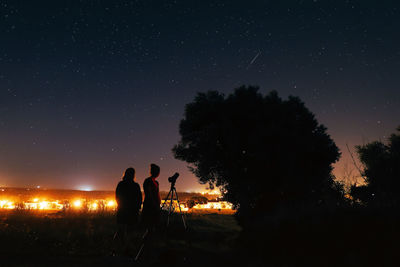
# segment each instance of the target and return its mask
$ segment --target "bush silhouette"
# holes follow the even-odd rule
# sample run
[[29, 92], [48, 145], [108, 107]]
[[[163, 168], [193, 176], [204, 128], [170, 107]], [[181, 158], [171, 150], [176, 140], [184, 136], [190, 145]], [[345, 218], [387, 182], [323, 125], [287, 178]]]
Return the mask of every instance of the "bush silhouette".
[[191, 199], [192, 200], [197, 204], [206, 204], [208, 203], [208, 199], [206, 197], [200, 196], [195, 196], [191, 197]]
[[337, 146], [326, 132], [326, 128], [317, 122], [315, 117], [298, 97], [291, 96], [286, 100], [282, 100], [275, 91], [264, 96], [258, 92], [258, 87], [242, 86], [226, 97], [217, 91], [210, 91], [206, 93], [198, 93], [193, 102], [186, 105], [184, 117], [180, 124], [181, 141], [172, 149], [176, 158], [188, 162], [192, 171], [203, 184], [209, 183], [210, 187], [218, 186], [224, 194], [225, 199], [233, 203], [237, 209], [237, 219], [244, 229], [262, 227], [264, 219], [279, 208], [303, 205], [310, 206], [321, 204], [333, 190], [335, 184], [331, 175], [332, 165], [340, 156]]
[[370, 206], [387, 207], [400, 207], [400, 196], [399, 192], [400, 188], [400, 127], [398, 127], [397, 132], [390, 136], [387, 145], [379, 141], [375, 141], [361, 146], [356, 146], [357, 152], [360, 160], [363, 165], [364, 169], [363, 173], [366, 185], [357, 187], [353, 186], [351, 189], [351, 194], [353, 198], [361, 201], [361, 202]]

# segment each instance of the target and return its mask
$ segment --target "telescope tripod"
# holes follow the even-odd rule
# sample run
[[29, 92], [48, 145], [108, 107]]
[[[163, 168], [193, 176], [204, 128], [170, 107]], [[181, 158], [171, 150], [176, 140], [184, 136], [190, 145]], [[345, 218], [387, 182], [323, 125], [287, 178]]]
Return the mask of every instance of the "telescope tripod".
[[166, 205], [167, 201], [169, 201], [168, 209], [167, 222], [166, 226], [168, 227], [170, 218], [170, 216], [175, 210], [175, 206], [173, 203], [175, 199], [178, 205], [180, 214], [182, 219], [183, 225], [185, 230], [187, 230], [187, 227], [186, 222], [184, 218], [184, 214], [183, 214], [181, 209], [179, 200], [177, 192], [175, 187], [175, 183], [171, 183], [171, 188], [164, 201], [161, 207], [161, 211]]
[[[175, 183], [171, 183], [171, 188], [164, 201], [161, 207], [161, 211], [166, 205], [167, 201], [169, 201], [168, 209], [167, 224], [167, 228], [169, 224], [170, 215], [175, 211], [175, 207], [173, 203], [175, 199], [178, 205], [183, 224], [185, 230], [187, 230], [187, 227], [186, 222], [184, 218], [184, 214], [182, 212], [177, 192], [175, 187]], [[147, 239], [150, 233], [150, 229], [147, 229], [142, 237], [142, 241], [139, 249], [134, 260], [137, 261], [142, 253], [143, 250]]]

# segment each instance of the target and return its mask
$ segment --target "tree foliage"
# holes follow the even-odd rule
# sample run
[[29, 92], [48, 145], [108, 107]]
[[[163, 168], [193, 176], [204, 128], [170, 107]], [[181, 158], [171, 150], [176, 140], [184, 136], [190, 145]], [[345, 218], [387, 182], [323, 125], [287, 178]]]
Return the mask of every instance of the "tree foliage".
[[331, 173], [333, 164], [340, 156], [337, 146], [326, 132], [326, 128], [317, 122], [313, 113], [309, 111], [298, 97], [289, 96], [288, 100], [282, 100], [275, 91], [264, 96], [258, 92], [258, 87], [242, 86], [226, 97], [217, 91], [209, 91], [205, 93], [198, 93], [193, 102], [186, 105], [184, 117], [180, 124], [181, 141], [172, 149], [176, 158], [188, 162], [192, 171], [198, 178], [201, 183], [220, 187], [224, 193], [225, 198], [236, 206], [239, 222], [244, 226], [251, 224], [264, 216], [282, 203], [292, 203], [300, 200], [315, 203], [321, 202], [324, 194], [331, 189], [334, 184]]
[[363, 174], [365, 178], [366, 185], [359, 187], [353, 187], [351, 193], [353, 198], [357, 199], [366, 204], [371, 205], [394, 207], [400, 207], [400, 196], [399, 192], [400, 184], [400, 127], [397, 127], [397, 133], [390, 135], [387, 145], [380, 141], [376, 141], [356, 147], [359, 158], [364, 168]]

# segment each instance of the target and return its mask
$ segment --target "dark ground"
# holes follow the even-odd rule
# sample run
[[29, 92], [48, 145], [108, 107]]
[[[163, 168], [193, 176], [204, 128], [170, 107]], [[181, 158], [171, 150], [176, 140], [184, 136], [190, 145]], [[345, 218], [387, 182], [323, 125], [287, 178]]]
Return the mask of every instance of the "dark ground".
[[[35, 213], [23, 211], [3, 211], [0, 215], [0, 266], [186, 266], [190, 267], [201, 266], [352, 266], [400, 266], [400, 217], [396, 211], [352, 209], [332, 212], [318, 213], [302, 213], [298, 216], [285, 216], [270, 218], [260, 229], [243, 233], [232, 215], [212, 214], [187, 214], [188, 231], [184, 231], [180, 216], [173, 216], [168, 230], [161, 230], [151, 244], [147, 244], [139, 261], [135, 262], [128, 256], [111, 256], [113, 235], [116, 229], [115, 219], [113, 213], [68, 213], [60, 215], [45, 215], [39, 212]], [[138, 241], [145, 230], [139, 227], [135, 234]], [[139, 245], [134, 243], [133, 255]]]
[[[221, 265], [231, 261], [233, 243], [239, 234], [240, 230], [232, 215], [202, 214], [187, 214], [186, 219], [189, 226], [188, 231], [184, 231], [181, 217], [173, 216], [167, 231], [163, 230], [157, 233], [157, 238], [152, 238], [146, 246], [138, 262], [134, 262], [130, 257], [120, 255], [112, 258], [111, 253], [113, 246], [112, 238], [116, 229], [115, 219], [113, 213], [98, 213], [94, 214], [82, 213], [68, 213], [60, 215], [45, 215], [40, 212], [12, 211], [1, 213], [0, 232], [0, 266], [137, 266], [200, 266], [212, 264]], [[138, 241], [145, 230], [140, 226], [135, 233]], [[135, 254], [138, 245], [136, 243], [130, 254]]]

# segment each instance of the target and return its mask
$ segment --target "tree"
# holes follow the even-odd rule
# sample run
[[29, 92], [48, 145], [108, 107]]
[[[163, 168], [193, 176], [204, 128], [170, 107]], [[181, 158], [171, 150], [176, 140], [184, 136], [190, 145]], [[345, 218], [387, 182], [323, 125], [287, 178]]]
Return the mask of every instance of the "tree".
[[376, 141], [356, 147], [359, 158], [364, 168], [363, 173], [366, 185], [352, 188], [351, 193], [352, 197], [368, 205], [392, 207], [400, 207], [400, 127], [398, 127], [396, 132], [389, 137], [387, 145], [380, 141]]
[[298, 97], [291, 96], [286, 100], [282, 100], [275, 91], [264, 96], [258, 92], [258, 87], [242, 86], [226, 97], [217, 91], [210, 91], [206, 93], [198, 93], [193, 102], [186, 105], [184, 117], [180, 124], [181, 141], [172, 149], [176, 158], [188, 162], [191, 170], [203, 184], [208, 183], [211, 188], [219, 186], [224, 195], [225, 199], [233, 203], [237, 210], [237, 218], [243, 227], [253, 227], [258, 221], [262, 225], [263, 218], [280, 205], [288, 206], [303, 201], [314, 204], [321, 203], [325, 194], [333, 188], [332, 164], [338, 160], [340, 154], [336, 145], [326, 132], [326, 128], [317, 122], [314, 115], [308, 110]]
[[202, 196], [195, 196], [191, 197], [191, 199], [192, 200], [197, 204], [206, 204], [208, 203], [208, 199], [206, 197]]
[[192, 209], [196, 204], [196, 202], [192, 199], [188, 199], [186, 203], [187, 203], [187, 207], [190, 209]]

